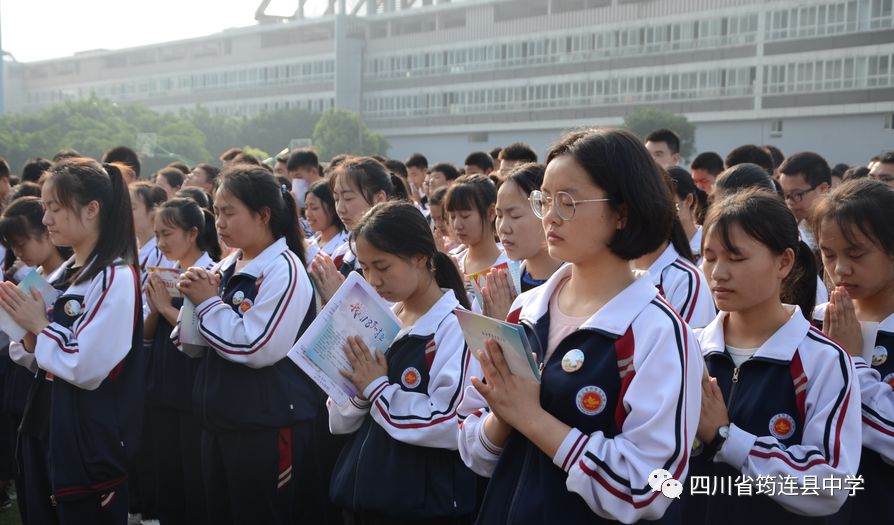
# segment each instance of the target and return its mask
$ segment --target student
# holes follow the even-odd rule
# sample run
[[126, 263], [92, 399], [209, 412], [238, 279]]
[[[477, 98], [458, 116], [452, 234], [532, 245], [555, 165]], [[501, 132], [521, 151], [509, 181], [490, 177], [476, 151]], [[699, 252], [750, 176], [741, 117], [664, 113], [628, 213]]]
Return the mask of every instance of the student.
[[129, 194], [119, 169], [113, 164], [101, 165], [92, 159], [72, 158], [55, 163], [42, 190], [46, 211], [43, 219], [54, 245], [72, 247], [74, 256], [48, 277], [65, 288], [46, 319], [47, 310], [39, 294], [24, 294], [10, 282], [0, 283], [0, 306], [28, 332], [21, 343], [12, 343], [11, 353], [20, 364], [37, 366], [21, 427], [21, 452], [26, 475], [27, 515], [31, 523], [126, 523], [128, 506], [127, 467], [138, 445], [143, 413], [144, 365], [142, 358], [142, 323], [137, 256]]
[[[348, 232], [354, 227], [365, 212], [377, 203], [386, 201], [394, 190], [390, 176], [381, 163], [369, 157], [359, 157], [346, 160], [334, 171], [329, 180], [336, 207], [336, 213]], [[309, 272], [324, 303], [329, 300], [350, 272], [359, 270], [359, 265], [349, 245], [349, 241], [345, 240], [343, 244], [335, 249], [331, 257], [324, 253], [319, 253], [311, 263]]]
[[[145, 338], [150, 341], [146, 398], [147, 410], [147, 425], [154, 428], [145, 434], [144, 452], [155, 464], [156, 476], [145, 482], [158, 481], [152, 491], [158, 495], [157, 508], [161, 523], [204, 523], [207, 514], [201, 477], [201, 423], [198, 415], [194, 413], [191, 401], [197, 362], [179, 351], [171, 339], [171, 332], [176, 325], [182, 298], [172, 298], [158, 274], [150, 273], [147, 285], [147, 294], [150, 312], [145, 321]], [[155, 215], [155, 228], [158, 247], [167, 259], [177, 262], [175, 268], [181, 272], [192, 267], [210, 269], [220, 252], [213, 216], [210, 211], [201, 209], [192, 199], [176, 198], [161, 204]]]
[[798, 222], [801, 239], [816, 253], [817, 245], [813, 234], [807, 224], [813, 207], [829, 189], [831, 184], [831, 171], [824, 158], [815, 153], [809, 152], [801, 152], [793, 155], [785, 160], [779, 168], [780, 175], [779, 182], [783, 190], [785, 202]]
[[385, 300], [396, 303], [393, 308], [401, 323], [401, 331], [387, 349], [377, 349], [374, 357], [362, 340], [350, 338], [345, 350], [353, 370], [342, 372], [362, 394], [341, 406], [327, 400], [331, 432], [338, 434], [352, 433], [338, 460], [331, 483], [331, 498], [345, 510], [345, 524], [469, 523], [475, 501], [476, 488], [475, 475], [465, 467], [456, 451], [459, 419], [456, 410], [472, 373], [481, 373], [465, 343], [453, 309], [469, 306], [460, 276], [450, 258], [435, 249], [433, 237], [423, 214], [410, 203], [390, 202], [373, 206], [353, 232], [358, 256], [367, 280]]
[[336, 207], [329, 182], [325, 180], [319, 180], [311, 185], [304, 198], [305, 208], [305, 217], [310, 227], [317, 234], [308, 242], [308, 253], [307, 260], [312, 261], [318, 252], [322, 251], [331, 257], [337, 248], [345, 244], [348, 236], [344, 225], [336, 212]]
[[[71, 248], [55, 246], [50, 239], [46, 226], [42, 222], [45, 210], [39, 197], [23, 197], [13, 201], [6, 207], [0, 220], [0, 242], [26, 267], [36, 268], [40, 275], [46, 279], [58, 269], [71, 255]], [[34, 372], [23, 366], [13, 366], [5, 373], [2, 396], [2, 411], [8, 418], [9, 427], [5, 430], [13, 447], [17, 441], [18, 431], [24, 412], [27, 395], [34, 378]], [[20, 512], [25, 522], [26, 502], [26, 486], [23, 470], [20, 465], [14, 472]]]
[[[492, 342], [479, 354], [486, 382], [474, 377], [459, 412], [466, 418], [460, 430], [459, 450], [467, 466], [490, 480], [477, 523], [492, 524], [601, 523], [662, 518], [672, 501], [649, 487], [649, 475], [661, 467], [679, 481], [686, 478], [690, 448], [700, 414], [702, 362], [692, 332], [660, 296], [649, 278], [636, 278], [628, 261], [658, 248], [667, 238], [675, 210], [664, 178], [638, 138], [624, 130], [592, 129], [566, 134], [549, 152], [542, 189], [531, 196], [533, 210], [541, 217], [551, 257], [569, 262], [539, 287], [518, 296], [513, 306], [542, 366], [541, 384], [510, 373], [498, 344]], [[673, 509], [667, 518], [678, 517]]]
[[690, 165], [691, 175], [695, 185], [700, 189], [707, 194], [712, 194], [715, 179], [724, 169], [724, 161], [716, 152], [703, 152], [695, 157]]
[[[894, 519], [894, 501], [891, 496], [894, 485], [894, 388], [894, 313], [894, 232], [889, 215], [894, 207], [894, 191], [879, 182], [863, 179], [844, 183], [817, 205], [812, 219], [826, 271], [835, 286], [830, 303], [817, 308], [814, 317], [823, 320], [823, 331], [844, 345], [854, 360], [861, 393], [862, 407], [862, 452], [858, 474], [864, 478], [863, 490], [852, 499], [853, 523], [891, 523]], [[872, 356], [867, 363], [862, 354], [863, 341], [858, 321], [879, 323]]]
[[680, 150], [680, 146], [681, 142], [678, 134], [670, 129], [662, 128], [650, 132], [645, 139], [645, 146], [656, 163], [661, 167], [665, 169], [678, 165], [681, 159]]
[[704, 218], [708, 204], [707, 199], [707, 194], [696, 186], [691, 176], [685, 169], [676, 166], [666, 170], [673, 182], [673, 188], [677, 210], [677, 216], [688, 240], [695, 262], [700, 259], [702, 235], [702, 230], [700, 225]]
[[221, 170], [213, 165], [203, 163], [195, 166], [187, 175], [183, 184], [183, 188], [192, 187], [198, 188], [207, 193], [212, 193], [216, 185], [217, 178]]
[[528, 163], [537, 163], [538, 159], [536, 153], [530, 145], [520, 142], [516, 142], [501, 149], [499, 156], [499, 169], [501, 173], [508, 173], [516, 166]]
[[[520, 286], [522, 292], [530, 290], [544, 283], [563, 264], [549, 255], [546, 237], [539, 218], [533, 212], [529, 198], [531, 193], [540, 189], [543, 179], [544, 169], [542, 165], [529, 163], [520, 165], [512, 169], [498, 189], [495, 211], [496, 215], [496, 228], [503, 248], [508, 258], [514, 261], [521, 261], [520, 276]], [[487, 276], [486, 285], [482, 290], [485, 314], [501, 320], [505, 319], [516, 293], [515, 286], [506, 270], [493, 271]]]
[[430, 214], [436, 245], [440, 251], [450, 254], [457, 253], [464, 248], [462, 244], [456, 241], [455, 236], [451, 230], [445, 213], [443, 207], [443, 202], [447, 192], [447, 188], [440, 188], [429, 195], [428, 202]]
[[166, 192], [168, 198], [173, 198], [178, 190], [182, 187], [185, 180], [185, 174], [179, 169], [175, 167], [170, 166], [163, 168], [156, 173], [154, 181], [158, 186]]
[[466, 175], [459, 178], [448, 190], [444, 200], [442, 212], [446, 213], [452, 230], [458, 239], [466, 248], [457, 258], [460, 271], [467, 276], [472, 275], [509, 261], [504, 252], [496, 243], [494, 227], [497, 192], [494, 183], [487, 177], [480, 175]]
[[[848, 493], [845, 477], [856, 474], [859, 457], [859, 392], [852, 364], [845, 351], [810, 325], [804, 314], [813, 308], [815, 265], [811, 251], [798, 237], [797, 223], [782, 201], [766, 191], [752, 190], [737, 193], [711, 207], [704, 225], [704, 268], [720, 313], [698, 336], [709, 375], [703, 378], [703, 398], [697, 436], [703, 447], [699, 457], [693, 459], [693, 474], [706, 474], [712, 479], [741, 479], [754, 490], [752, 497], [741, 497], [737, 493], [713, 494], [707, 499], [705, 523], [814, 523], [816, 517], [833, 515], [843, 505]], [[760, 494], [761, 479], [789, 485], [789, 489]], [[832, 478], [841, 482], [842, 490], [823, 489]], [[802, 494], [802, 489], [812, 490], [807, 475], [816, 477], [815, 494]], [[803, 303], [791, 305], [792, 297]]]
[[155, 233], [154, 215], [157, 209], [168, 197], [162, 188], [148, 181], [139, 181], [130, 185], [130, 200], [132, 204], [133, 222], [139, 249], [139, 267], [141, 271], [140, 280], [141, 288], [145, 288], [148, 277], [148, 267], [160, 267], [169, 268], [173, 266], [172, 262], [166, 259], [158, 248]]
[[[304, 269], [302, 240], [298, 235], [296, 206], [287, 186], [277, 184], [266, 168], [236, 165], [223, 172], [214, 202], [219, 236], [227, 245], [238, 249], [209, 271], [193, 266], [181, 276], [177, 287], [196, 307], [199, 334], [211, 347], [199, 358], [194, 410], [201, 414], [202, 428], [201, 463], [210, 523], [271, 523], [314, 522], [309, 513], [324, 508], [322, 491], [310, 467], [314, 452], [307, 446], [311, 441], [315, 419], [324, 416], [320, 391], [285, 355], [313, 317], [313, 291]], [[292, 508], [299, 500], [308, 516], [293, 517]], [[179, 325], [172, 337], [179, 337]]]

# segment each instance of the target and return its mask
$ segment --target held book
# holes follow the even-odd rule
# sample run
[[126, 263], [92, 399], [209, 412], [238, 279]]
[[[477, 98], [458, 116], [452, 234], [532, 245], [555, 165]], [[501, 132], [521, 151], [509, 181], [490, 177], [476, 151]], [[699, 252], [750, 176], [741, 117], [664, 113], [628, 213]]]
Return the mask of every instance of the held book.
[[[57, 290], [51, 285], [40, 275], [36, 269], [32, 269], [18, 285], [18, 288], [28, 295], [31, 295], [31, 289], [35, 289], [42, 296], [46, 309], [49, 309], [55, 302], [61, 292]], [[0, 331], [5, 332], [11, 341], [19, 341], [23, 339], [27, 332], [7, 314], [5, 310], [0, 309]]]
[[486, 339], [493, 339], [501, 346], [505, 360], [513, 374], [524, 377], [529, 377], [540, 383], [540, 370], [533, 356], [530, 344], [523, 327], [494, 319], [463, 309], [455, 309], [455, 313], [462, 329], [464, 338], [470, 349], [477, 358], [477, 351], [485, 349]]

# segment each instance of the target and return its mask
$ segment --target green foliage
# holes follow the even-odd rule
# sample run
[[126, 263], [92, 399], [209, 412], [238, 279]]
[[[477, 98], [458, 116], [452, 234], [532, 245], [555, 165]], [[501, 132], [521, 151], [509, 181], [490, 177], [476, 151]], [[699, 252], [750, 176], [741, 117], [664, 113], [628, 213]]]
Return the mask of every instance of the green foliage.
[[368, 129], [361, 121], [357, 114], [348, 110], [338, 109], [328, 109], [320, 118], [313, 131], [313, 143], [321, 160], [328, 160], [337, 154], [366, 155], [386, 155], [390, 146], [384, 136]]
[[668, 128], [677, 133], [681, 140], [680, 154], [682, 158], [689, 158], [695, 151], [694, 145], [695, 137], [695, 126], [684, 116], [649, 108], [637, 110], [627, 115], [624, 120], [624, 127], [644, 138], [652, 131], [661, 128]]

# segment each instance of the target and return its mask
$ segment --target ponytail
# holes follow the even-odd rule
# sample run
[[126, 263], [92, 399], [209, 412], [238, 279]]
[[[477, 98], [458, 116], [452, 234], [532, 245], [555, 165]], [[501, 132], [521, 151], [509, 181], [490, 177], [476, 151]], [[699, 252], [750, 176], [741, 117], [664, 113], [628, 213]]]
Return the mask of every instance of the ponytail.
[[434, 272], [435, 279], [439, 287], [444, 288], [452, 289], [459, 303], [466, 309], [472, 309], [465, 288], [465, 284], [453, 260], [446, 254], [437, 250], [431, 260], [430, 258], [430, 265]]
[[281, 186], [281, 199], [283, 202], [284, 211], [278, 215], [271, 212], [271, 229], [275, 238], [284, 237], [290, 250], [298, 256], [302, 263], [306, 265], [305, 245], [303, 239], [299, 234], [300, 225], [298, 221], [298, 213], [296, 201], [286, 186]]
[[695, 258], [690, 245], [689, 240], [685, 232], [679, 219], [675, 215], [673, 222], [670, 238], [671, 243], [679, 255], [691, 262], [696, 263]]
[[157, 217], [166, 225], [188, 232], [194, 229], [197, 231], [196, 246], [202, 251], [207, 252], [212, 259], [216, 261], [220, 260], [221, 250], [215, 225], [214, 215], [208, 210], [200, 207], [198, 203], [192, 199], [179, 197], [166, 201], [159, 209]]
[[204, 219], [204, 225], [198, 236], [198, 244], [201, 249], [207, 252], [213, 261], [220, 261], [222, 254], [222, 249], [220, 245], [219, 239], [215, 224], [215, 217], [211, 211], [206, 208], [201, 208]]
[[815, 307], [817, 284], [817, 267], [815, 257], [812, 251], [806, 243], [799, 240], [792, 269], [782, 283], [781, 298], [783, 303], [799, 305], [802, 313], [810, 322]]

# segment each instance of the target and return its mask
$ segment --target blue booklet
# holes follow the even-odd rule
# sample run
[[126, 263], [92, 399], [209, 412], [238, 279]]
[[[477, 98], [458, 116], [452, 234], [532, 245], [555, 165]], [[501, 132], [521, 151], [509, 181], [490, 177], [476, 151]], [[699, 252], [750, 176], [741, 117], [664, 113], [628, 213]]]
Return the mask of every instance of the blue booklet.
[[343, 352], [348, 336], [360, 336], [372, 352], [379, 351], [386, 352], [400, 330], [400, 322], [389, 306], [358, 273], [352, 272], [289, 352], [289, 357], [319, 386], [338, 404], [343, 404], [359, 394], [354, 385], [340, 374], [338, 370], [351, 370], [351, 365]]
[[478, 351], [484, 349], [486, 340], [493, 339], [501, 346], [505, 360], [513, 374], [524, 377], [529, 377], [540, 383], [540, 370], [533, 356], [530, 343], [522, 326], [501, 321], [462, 309], [455, 309], [455, 313], [460, 324], [466, 342], [476, 358]]

